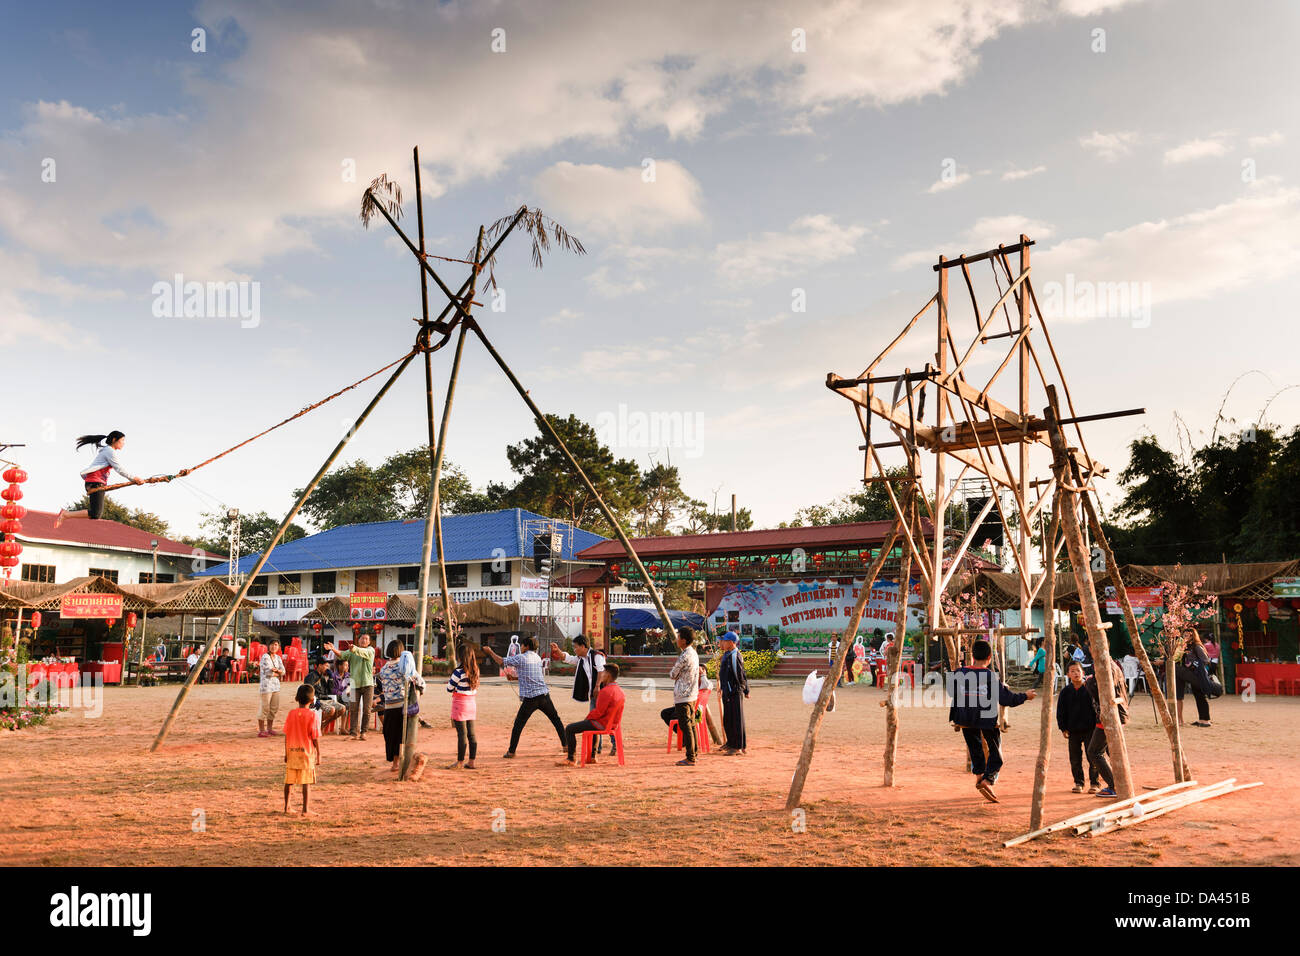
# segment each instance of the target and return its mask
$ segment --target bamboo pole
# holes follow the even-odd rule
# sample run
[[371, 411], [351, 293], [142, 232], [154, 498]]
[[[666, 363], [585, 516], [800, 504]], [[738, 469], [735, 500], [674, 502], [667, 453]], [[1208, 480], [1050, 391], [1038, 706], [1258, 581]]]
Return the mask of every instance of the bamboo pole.
[[1106, 812], [1096, 816], [1090, 821], [1086, 821], [1073, 826], [1075, 833], [1080, 834], [1096, 826], [1099, 821], [1106, 825], [1130, 816], [1138, 816], [1163, 807], [1183, 803], [1194, 797], [1210, 792], [1232, 787], [1238, 778], [1229, 778], [1214, 784], [1184, 790], [1152, 799], [1140, 799], [1126, 807]]
[[1030, 831], [1041, 828], [1046, 796], [1046, 785], [1055, 717], [1055, 688], [1056, 642], [1054, 622], [1055, 544], [1060, 525], [1059, 511], [1061, 491], [1058, 485], [1053, 502], [1053, 515], [1050, 530], [1043, 543], [1044, 551], [1043, 607], [1045, 640], [1044, 687], [1040, 714], [1039, 751], [1035, 767], [1031, 802]]
[[225, 629], [245, 599], [252, 583], [263, 568], [288, 527], [325, 474], [337, 459], [351, 438], [362, 425], [416, 355], [418, 350], [413, 348], [404, 358], [358, 417], [352, 427], [339, 441], [284, 518], [253, 569], [246, 578], [212, 636], [208, 639], [198, 664], [189, 674], [164, 722], [150, 748], [155, 753], [165, 740], [184, 702], [210, 657], [213, 648], [219, 636]]
[[[1084, 511], [1097, 544], [1102, 550], [1107, 570], [1123, 612], [1134, 652], [1142, 669], [1157, 712], [1170, 743], [1175, 781], [1190, 779], [1191, 773], [1182, 746], [1177, 722], [1172, 714], [1169, 702], [1159, 685], [1153, 666], [1142, 643], [1136, 618], [1121, 578], [1118, 564], [1100, 522], [1095, 508], [1089, 496], [1083, 495]], [[1074, 462], [1072, 469], [1075, 480], [1081, 483], [1079, 466]], [[1166, 673], [1170, 673], [1170, 664], [1166, 664]]]
[[1021, 835], [1003, 842], [1003, 847], [1008, 848], [1022, 844], [1038, 837], [1069, 828], [1088, 820], [1095, 819], [1099, 814], [1113, 811], [1139, 801], [1146, 800], [1174, 791], [1197, 786], [1197, 781], [1184, 781], [1150, 792], [1121, 799], [1073, 816], [1057, 823]]
[[548, 435], [590, 493], [614, 531], [628, 558], [645, 582], [651, 598], [671, 640], [676, 641], [677, 633], [655, 585], [622, 527], [621, 523], [606, 503], [586, 473], [509, 366], [488, 339], [479, 325], [470, 319], [471, 327], [491, 356], [501, 369], [530, 410], [543, 431]]
[[1145, 822], [1186, 806], [1232, 793], [1255, 788], [1263, 785], [1262, 781], [1252, 783], [1225, 787], [1211, 787], [1191, 795], [1185, 800], [1167, 803], [1149, 813], [1138, 816], [1122, 818], [1098, 829], [1087, 831], [1086, 835], [1090, 837], [1102, 835], [1117, 829], [1129, 827]]
[[788, 813], [798, 806], [810, 767], [817, 734], [842, 671], [848, 648], [856, 634], [869, 599], [870, 592], [893, 547], [901, 528], [901, 519], [896, 515], [879, 553], [866, 574], [834, 663], [827, 674], [818, 698], [813, 707], [798, 763], [792, 780], [785, 807]]
[[[886, 713], [885, 747], [883, 757], [883, 786], [894, 787], [894, 773], [899, 733], [899, 721], [897, 695], [900, 676], [902, 649], [905, 641], [910, 592], [911, 554], [904, 554], [899, 577], [899, 592], [894, 643], [889, 649], [886, 662], [887, 676], [885, 684], [886, 694], [884, 702]], [[915, 488], [908, 504], [907, 522], [913, 529], [918, 524]]]
[[1056, 408], [1056, 391], [1054, 385], [1047, 385], [1049, 405], [1043, 412], [1048, 425], [1058, 486], [1062, 487], [1061, 511], [1063, 528], [1076, 582], [1086, 629], [1092, 652], [1101, 718], [1110, 750], [1117, 793], [1125, 797], [1133, 796], [1134, 788], [1125, 740], [1113, 691], [1115, 665], [1110, 655], [1089, 564], [1089, 557], [1076, 509], [1076, 494], [1066, 480], [1069, 475], [1069, 456]]

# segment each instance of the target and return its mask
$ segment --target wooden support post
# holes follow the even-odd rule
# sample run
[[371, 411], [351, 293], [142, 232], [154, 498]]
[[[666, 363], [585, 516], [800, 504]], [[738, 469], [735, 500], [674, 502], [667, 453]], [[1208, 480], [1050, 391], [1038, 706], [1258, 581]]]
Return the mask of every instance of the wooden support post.
[[[885, 744], [883, 759], [883, 786], [894, 787], [894, 773], [899, 733], [899, 722], [897, 696], [900, 677], [902, 651], [906, 636], [910, 590], [911, 558], [910, 553], [905, 553], [899, 576], [899, 593], [895, 631], [895, 639], [887, 654], [886, 663], [885, 701], [886, 717]], [[906, 518], [909, 528], [914, 528], [918, 524], [916, 498], [917, 492], [914, 488], [909, 493], [908, 512]]]
[[210, 657], [219, 636], [229, 625], [256, 578], [260, 573], [289, 526], [327, 471], [332, 466], [348, 443], [417, 354], [417, 349], [412, 349], [404, 358], [327, 457], [282, 521], [253, 568], [240, 587], [229, 609], [224, 613], [218, 626], [206, 643], [197, 666], [191, 670], [172, 707], [150, 748], [155, 753], [165, 740], [184, 702]]
[[1046, 783], [1050, 760], [1050, 751], [1055, 729], [1055, 691], [1056, 641], [1054, 624], [1055, 544], [1060, 525], [1059, 509], [1061, 493], [1058, 485], [1053, 502], [1053, 514], [1050, 530], [1043, 543], [1045, 579], [1042, 584], [1045, 643], [1045, 658], [1039, 734], [1039, 752], [1035, 767], [1029, 828], [1033, 832], [1041, 827], [1046, 797]]
[[878, 555], [867, 571], [857, 600], [840, 644], [835, 661], [828, 671], [819, 696], [813, 707], [798, 763], [791, 784], [785, 808], [789, 813], [798, 807], [810, 767], [818, 731], [844, 666], [848, 649], [855, 637], [869, 599], [871, 590], [892, 549], [901, 527], [900, 519], [896, 517], [893, 522]]
[[1085, 543], [1077, 512], [1077, 494], [1071, 489], [1068, 452], [1064, 435], [1058, 420], [1056, 389], [1050, 384], [1047, 388], [1049, 403], [1043, 414], [1048, 423], [1057, 481], [1063, 492], [1060, 502], [1061, 519], [1094, 662], [1094, 674], [1098, 684], [1101, 718], [1110, 750], [1117, 793], [1125, 799], [1135, 792], [1118, 708], [1112, 691], [1114, 666], [1102, 623], [1090, 566], [1090, 555]]

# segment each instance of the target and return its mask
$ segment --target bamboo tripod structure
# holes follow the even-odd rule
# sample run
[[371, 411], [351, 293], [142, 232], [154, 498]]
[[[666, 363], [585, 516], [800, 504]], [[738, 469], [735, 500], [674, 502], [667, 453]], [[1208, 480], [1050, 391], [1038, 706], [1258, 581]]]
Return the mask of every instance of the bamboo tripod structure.
[[[426, 394], [423, 411], [427, 424], [430, 453], [430, 491], [422, 548], [416, 646], [417, 668], [421, 668], [428, 624], [428, 602], [433, 543], [436, 539], [439, 577], [450, 662], [455, 660], [455, 627], [442, 543], [440, 485], [449, 422], [466, 335], [472, 331], [518, 393], [545, 435], [549, 437], [609, 522], [635, 571], [640, 576], [672, 640], [677, 633], [656, 587], [621, 524], [582, 467], [471, 314], [479, 273], [520, 223], [531, 213], [540, 217], [540, 211], [521, 207], [499, 233], [491, 247], [484, 252], [485, 229], [480, 226], [471, 274], [454, 294], [430, 265], [424, 239], [422, 194], [418, 148], [413, 150], [419, 242], [414, 244], [396, 222], [401, 215], [400, 193], [383, 175], [371, 183], [362, 196], [362, 219], [367, 222], [374, 211], [382, 215], [420, 264], [422, 314], [414, 346], [403, 358], [309, 482], [278, 527], [203, 649], [198, 665], [191, 670], [149, 750], [156, 752], [166, 739], [175, 720], [216, 645], [285, 532], [326, 473], [389, 390], [418, 354], [424, 353]], [[443, 347], [458, 330], [458, 337], [439, 431], [433, 389], [431, 354]], [[406, 719], [400, 779], [409, 779], [418, 736], [418, 718], [411, 716]], [[431, 278], [449, 301], [437, 318], [429, 320], [428, 282]], [[535, 249], [534, 262], [541, 262]]]
[[[976, 531], [994, 509], [1012, 554], [1019, 587], [1020, 636], [1028, 635], [1032, 606], [1042, 597], [1049, 662], [1046, 678], [1051, 681], [1055, 661], [1054, 572], [1033, 579], [1030, 566], [1033, 525], [1050, 502], [1052, 529], [1043, 542], [1043, 567], [1053, 569], [1062, 548], [1067, 549], [1078, 590], [1095, 669], [1105, 688], [1112, 664], [1084, 536], [1086, 526], [1103, 550], [1138, 657], [1150, 683], [1154, 678], [1114, 559], [1097, 518], [1093, 482], [1108, 471], [1088, 453], [1081, 423], [1141, 413], [1142, 409], [1079, 416], [1031, 283], [1030, 239], [1022, 234], [1017, 243], [954, 259], [940, 256], [936, 266], [938, 290], [858, 377], [828, 373], [826, 387], [852, 402], [865, 441], [863, 483], [882, 483], [895, 512], [894, 526], [920, 579], [926, 605], [926, 633], [943, 639], [950, 668], [958, 665], [958, 637], [969, 629], [946, 621], [942, 602], [969, 561]], [[934, 351], [922, 370], [883, 375], [876, 371], [934, 306], [936, 324]], [[986, 480], [992, 493], [960, 542], [951, 547], [946, 531], [946, 514], [961, 480], [969, 474]], [[1116, 701], [1104, 692], [1099, 699], [1119, 794], [1131, 797], [1134, 787]], [[1050, 685], [1040, 717], [1040, 744], [1031, 817], [1035, 828], [1041, 819], [1051, 739]], [[789, 811], [799, 804], [828, 695], [824, 692], [815, 706], [786, 804]], [[968, 341], [956, 331], [950, 316], [949, 275], [960, 268], [973, 313], [975, 329]], [[896, 676], [891, 662], [887, 691], [887, 736], [884, 783], [892, 787], [899, 715], [892, 705]], [[991, 310], [981, 311], [971, 268], [987, 261], [999, 294]], [[1160, 695], [1156, 706], [1171, 742], [1175, 781], [1188, 776], [1167, 702]], [[880, 454], [885, 448], [901, 448], [906, 456], [906, 476], [888, 474]], [[1008, 367], [1014, 368], [1014, 402], [999, 402], [991, 394]], [[967, 370], [991, 361], [994, 371], [982, 386], [968, 380]], [[1005, 671], [1005, 629], [989, 633]], [[921, 458], [932, 461], [932, 498], [926, 492]], [[845, 655], [841, 652], [826, 680], [830, 688], [838, 681]], [[916, 508], [923, 508], [932, 528], [928, 541], [917, 518]], [[852, 618], [840, 647], [853, 641], [860, 619]], [[872, 435], [875, 419], [883, 421], [889, 440]], [[1030, 453], [1051, 452], [1047, 464], [1033, 465]], [[1059, 386], [1069, 414], [1063, 417], [1057, 396]], [[899, 628], [905, 624], [905, 604], [900, 604]], [[961, 469], [950, 483], [948, 465]], [[1034, 468], [1051, 471], [1036, 481]], [[1011, 498], [1014, 508], [1003, 507], [1003, 495]], [[995, 327], [1000, 314], [1006, 331]], [[970, 343], [959, 351], [959, 338]]]

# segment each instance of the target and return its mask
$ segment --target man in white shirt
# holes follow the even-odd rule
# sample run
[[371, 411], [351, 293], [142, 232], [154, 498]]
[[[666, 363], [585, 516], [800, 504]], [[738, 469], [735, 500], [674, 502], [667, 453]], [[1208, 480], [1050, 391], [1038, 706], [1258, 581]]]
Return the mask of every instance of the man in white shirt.
[[[191, 673], [199, 663], [200, 657], [196, 650], [192, 650], [186, 660]], [[206, 676], [206, 667], [204, 672], [199, 674], [199, 683], [204, 683]]]
[[695, 716], [698, 697], [700, 668], [698, 654], [693, 646], [695, 632], [690, 628], [682, 628], [677, 631], [677, 645], [681, 651], [669, 675], [674, 681], [674, 706], [661, 712], [661, 717], [668, 726], [675, 718], [683, 738], [686, 754], [684, 759], [676, 763], [680, 766], [696, 766]]
[[[573, 695], [573, 699], [584, 704], [584, 714], [594, 708], [599, 691], [599, 676], [603, 670], [606, 662], [605, 655], [598, 650], [590, 648], [588, 639], [583, 635], [578, 635], [573, 640], [574, 654], [563, 653], [557, 643], [551, 642], [551, 657], [562, 657], [563, 663], [574, 665], [575, 669]], [[601, 753], [603, 738], [598, 736], [595, 740], [595, 753]]]

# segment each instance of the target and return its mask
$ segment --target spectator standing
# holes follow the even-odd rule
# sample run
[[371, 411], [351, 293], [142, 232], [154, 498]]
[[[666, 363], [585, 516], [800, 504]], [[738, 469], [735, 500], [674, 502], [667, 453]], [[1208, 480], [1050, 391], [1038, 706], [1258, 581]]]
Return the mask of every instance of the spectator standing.
[[[1082, 793], [1084, 789], [1083, 759], [1095, 727], [1095, 716], [1091, 697], [1086, 689], [1082, 666], [1079, 662], [1071, 661], [1067, 670], [1067, 682], [1057, 698], [1056, 718], [1058, 727], [1066, 738], [1074, 785], [1071, 792]], [[1093, 760], [1088, 758], [1088, 793], [1095, 793], [1098, 789], [1099, 773]]]
[[345, 651], [337, 651], [332, 642], [325, 642], [323, 646], [326, 651], [334, 652], [338, 661], [346, 661], [349, 666], [352, 685], [353, 699], [349, 706], [349, 734], [351, 738], [364, 740], [374, 695], [374, 648], [370, 647], [370, 635], [363, 631], [357, 637], [357, 643]]
[[269, 737], [278, 734], [272, 729], [280, 701], [281, 680], [287, 675], [284, 662], [280, 654], [280, 642], [272, 638], [259, 662], [259, 677], [260, 707], [258, 720], [259, 726], [259, 737]]
[[451, 721], [457, 733], [457, 761], [448, 769], [457, 768], [474, 769], [477, 750], [477, 744], [475, 732], [477, 691], [479, 682], [478, 658], [472, 645], [464, 643], [459, 645], [457, 656], [459, 663], [450, 676], [446, 690], [452, 694], [451, 711]]
[[669, 675], [674, 681], [674, 706], [661, 712], [661, 717], [668, 726], [676, 718], [685, 745], [686, 755], [684, 759], [677, 762], [677, 766], [696, 766], [695, 716], [698, 697], [700, 668], [698, 654], [693, 646], [695, 632], [690, 628], [682, 628], [677, 631], [677, 643], [680, 653]]
[[484, 648], [499, 666], [514, 668], [517, 674], [520, 706], [515, 718], [508, 751], [502, 758], [514, 758], [522, 730], [534, 712], [541, 711], [551, 722], [557, 733], [561, 746], [565, 745], [564, 726], [557, 713], [546, 683], [540, 656], [536, 652], [538, 645], [536, 635], [527, 635], [522, 640], [522, 652], [502, 659], [489, 647]]

